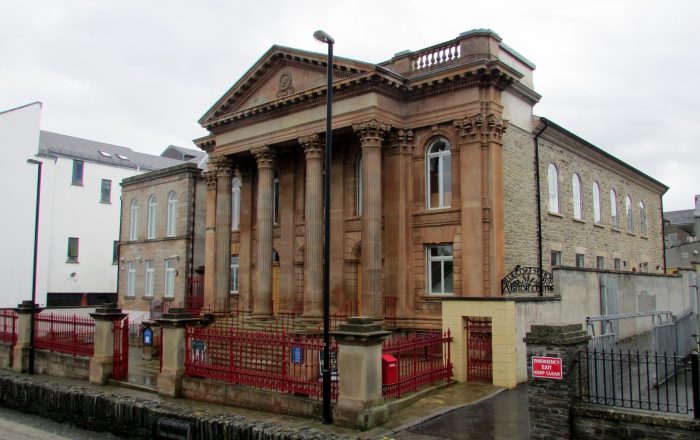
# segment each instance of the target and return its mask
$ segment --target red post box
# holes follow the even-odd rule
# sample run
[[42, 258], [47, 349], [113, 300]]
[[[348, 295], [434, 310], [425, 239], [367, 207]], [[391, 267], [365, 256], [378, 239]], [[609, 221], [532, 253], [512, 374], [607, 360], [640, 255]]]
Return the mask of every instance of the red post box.
[[382, 354], [382, 384], [385, 385], [396, 384], [398, 381], [398, 361], [395, 357], [390, 354]]

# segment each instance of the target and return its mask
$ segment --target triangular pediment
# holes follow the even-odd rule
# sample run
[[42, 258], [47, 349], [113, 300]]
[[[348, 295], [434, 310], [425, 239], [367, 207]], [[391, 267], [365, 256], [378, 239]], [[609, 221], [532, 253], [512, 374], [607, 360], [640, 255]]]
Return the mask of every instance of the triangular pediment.
[[[205, 128], [208, 124], [228, 115], [257, 107], [317, 88], [325, 88], [327, 59], [325, 54], [315, 53], [278, 46], [274, 46], [265, 53], [217, 102], [198, 122]], [[373, 64], [360, 62], [343, 58], [334, 58], [334, 77], [336, 81], [356, 75], [360, 75], [374, 68]]]

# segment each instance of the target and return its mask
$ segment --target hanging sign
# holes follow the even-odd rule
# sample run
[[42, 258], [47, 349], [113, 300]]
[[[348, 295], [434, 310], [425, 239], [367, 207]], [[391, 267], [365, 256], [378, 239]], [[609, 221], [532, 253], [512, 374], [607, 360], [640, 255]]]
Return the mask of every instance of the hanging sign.
[[552, 379], [563, 380], [562, 358], [548, 357], [532, 356], [532, 373], [534, 378]]
[[153, 331], [151, 327], [146, 327], [143, 332], [143, 345], [146, 346], [152, 346], [153, 344]]

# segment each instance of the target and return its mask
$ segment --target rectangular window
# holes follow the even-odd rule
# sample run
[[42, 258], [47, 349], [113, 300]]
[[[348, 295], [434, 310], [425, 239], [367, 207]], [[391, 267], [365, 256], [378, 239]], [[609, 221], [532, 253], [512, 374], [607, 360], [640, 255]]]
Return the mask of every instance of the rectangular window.
[[445, 244], [441, 245], [426, 246], [427, 262], [428, 286], [429, 294], [442, 295], [453, 293], [453, 248], [451, 244]]
[[585, 265], [585, 254], [581, 254], [577, 253], [575, 257], [576, 259], [576, 267], [581, 268], [583, 268]]
[[144, 297], [153, 297], [154, 289], [154, 275], [155, 269], [153, 260], [146, 260], [145, 265], [145, 276]]
[[553, 266], [557, 266], [561, 265], [561, 251], [551, 251], [551, 265]]
[[175, 282], [176, 271], [175, 269], [175, 259], [165, 259], [165, 279], [164, 298], [174, 298]]
[[600, 256], [597, 256], [596, 259], [596, 265], [597, 269], [601, 269], [601, 270], [605, 268], [604, 265], [604, 257]]
[[621, 259], [619, 258], [614, 258], [614, 270], [621, 270]]
[[132, 261], [127, 263], [127, 289], [126, 296], [131, 297], [135, 296], [135, 290], [136, 268], [136, 263]]
[[107, 203], [107, 204], [111, 203], [111, 180], [106, 179], [102, 179], [101, 182], [101, 186], [100, 203]]
[[69, 237], [68, 240], [67, 258], [67, 262], [71, 262], [78, 263], [79, 243], [79, 238]]
[[119, 243], [121, 243], [117, 240], [118, 241], [113, 241], [113, 256], [112, 260], [113, 264], [117, 264], [119, 259]]
[[72, 185], [76, 185], [81, 186], [83, 185], [83, 174], [84, 162], [80, 160], [73, 160], [72, 181]]
[[239, 285], [239, 255], [231, 255], [230, 270], [231, 270], [230, 277], [230, 293], [238, 293], [239, 289], [238, 285]]

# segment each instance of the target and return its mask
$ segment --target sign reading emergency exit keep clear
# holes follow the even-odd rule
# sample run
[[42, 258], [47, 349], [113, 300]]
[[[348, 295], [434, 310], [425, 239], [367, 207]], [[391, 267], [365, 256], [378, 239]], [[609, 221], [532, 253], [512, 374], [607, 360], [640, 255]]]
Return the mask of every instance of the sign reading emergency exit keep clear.
[[562, 358], [548, 357], [532, 356], [532, 373], [534, 378], [552, 379], [563, 380]]

